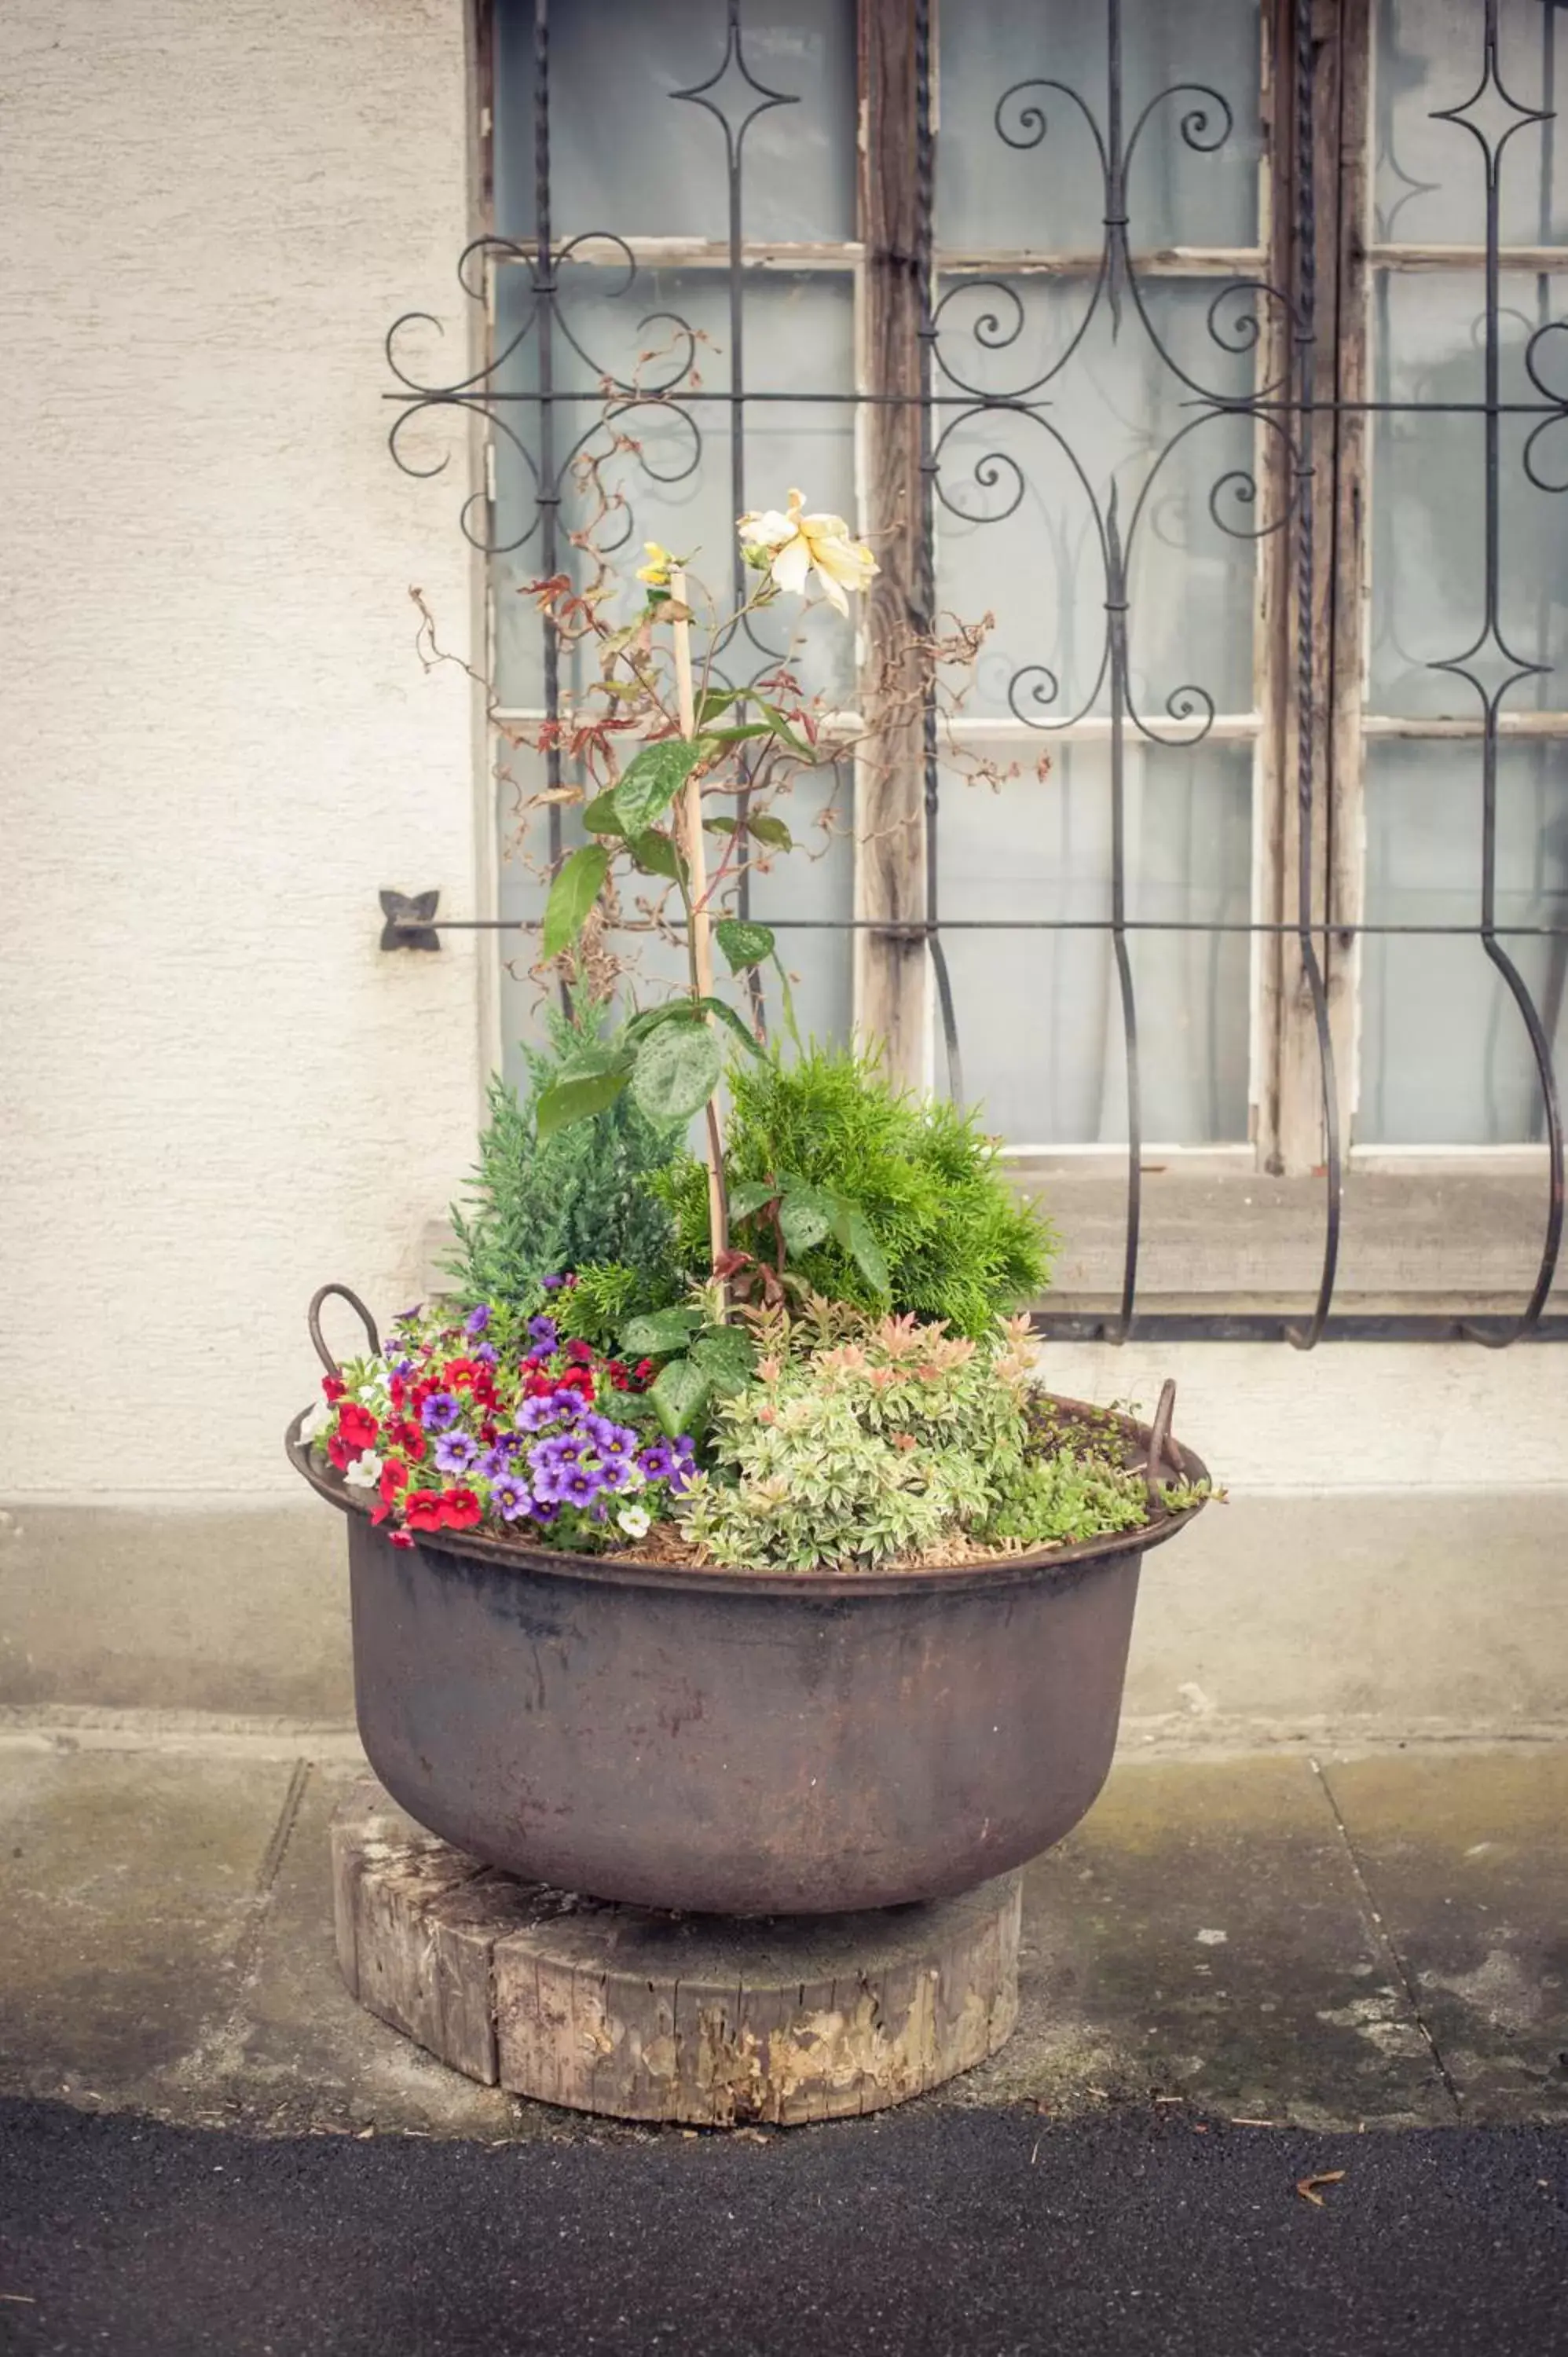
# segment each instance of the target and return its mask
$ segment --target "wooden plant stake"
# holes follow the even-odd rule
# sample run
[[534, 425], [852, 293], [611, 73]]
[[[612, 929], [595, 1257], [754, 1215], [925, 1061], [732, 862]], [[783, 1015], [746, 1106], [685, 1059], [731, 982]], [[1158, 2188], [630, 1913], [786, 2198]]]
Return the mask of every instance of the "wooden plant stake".
[[[712, 939], [699, 784], [693, 774], [682, 788], [682, 828], [689, 880], [693, 962], [699, 995], [708, 998], [714, 995]], [[696, 738], [695, 707], [685, 575], [678, 566], [670, 575], [678, 715], [682, 736], [690, 742]], [[728, 1248], [727, 1211], [723, 1171], [723, 1141], [716, 1102], [711, 1097], [706, 1106], [707, 1163], [711, 1254], [716, 1269]], [[727, 1287], [720, 1281], [720, 1316], [727, 1315]], [[704, 1013], [703, 1021], [711, 1025], [713, 1017]]]

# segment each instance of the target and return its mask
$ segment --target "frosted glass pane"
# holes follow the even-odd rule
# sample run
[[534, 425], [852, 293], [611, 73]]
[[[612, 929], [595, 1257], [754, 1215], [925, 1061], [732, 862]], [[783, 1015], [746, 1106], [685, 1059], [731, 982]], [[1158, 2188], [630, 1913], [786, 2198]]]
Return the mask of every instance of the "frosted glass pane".
[[[791, 829], [797, 849], [774, 859], [767, 872], [753, 874], [751, 888], [752, 915], [768, 923], [796, 917], [845, 921], [854, 914], [853, 785], [847, 764], [837, 770], [806, 774], [774, 805]], [[829, 931], [818, 924], [797, 929], [787, 925], [779, 934], [779, 955], [789, 976], [797, 1026], [803, 1039], [843, 1041], [851, 1028], [854, 955], [854, 932]], [[768, 1023], [774, 1036], [783, 1036], [778, 977], [769, 968], [762, 974]]]
[[[1380, 242], [1484, 244], [1486, 163], [1476, 138], [1463, 123], [1434, 120], [1435, 112], [1465, 106], [1482, 82], [1485, 12], [1479, 0], [1380, 0], [1374, 84], [1376, 111], [1375, 236]], [[1550, 126], [1522, 124], [1501, 152], [1498, 220], [1504, 243], [1555, 243], [1568, 234], [1568, 193], [1560, 129], [1554, 142]], [[1499, 0], [1498, 64], [1502, 84], [1520, 107], [1562, 111], [1568, 103], [1568, 51], [1555, 6], [1540, 0]], [[1492, 92], [1467, 116], [1494, 143], [1518, 116]]]
[[[974, 712], [1047, 720], [1108, 706], [1108, 681], [1101, 675], [1105, 627], [1105, 571], [1093, 501], [1104, 514], [1114, 480], [1130, 593], [1129, 662], [1133, 703], [1155, 725], [1164, 725], [1169, 698], [1184, 686], [1203, 689], [1217, 711], [1248, 711], [1252, 705], [1252, 608], [1261, 508], [1242, 496], [1254, 463], [1254, 421], [1232, 411], [1195, 417], [1188, 393], [1154, 339], [1189, 372], [1231, 399], [1251, 389], [1252, 360], [1217, 346], [1207, 327], [1214, 287], [1155, 283], [1145, 293], [1153, 333], [1125, 313], [1119, 336], [1104, 306], [1047, 390], [1049, 407], [1037, 418], [1017, 410], [954, 416], [938, 452], [940, 601], [959, 614], [996, 618], [970, 699]], [[949, 378], [998, 395], [1036, 385], [1067, 349], [1083, 319], [1088, 290], [1026, 277], [991, 292], [950, 280], [939, 350]], [[1005, 349], [987, 349], [973, 330], [988, 312], [1015, 334]]]
[[[561, 316], [581, 350], [557, 328], [553, 367], [558, 392], [594, 396], [554, 407], [557, 464], [578, 437], [591, 432], [604, 488], [626, 500], [625, 512], [598, 534], [603, 547], [622, 535], [632, 552], [651, 538], [692, 558], [693, 580], [727, 601], [733, 564], [732, 409], [725, 401], [648, 402], [619, 413], [612, 433], [636, 447], [614, 450], [597, 390], [602, 371], [650, 387], [680, 378], [680, 391], [728, 386], [731, 361], [727, 287], [714, 273], [641, 271], [624, 295], [625, 271], [575, 265], [564, 274]], [[745, 291], [746, 381], [771, 387], [797, 382], [812, 391], [853, 388], [853, 301], [848, 276], [770, 272], [748, 281]], [[849, 404], [769, 401], [747, 406], [744, 421], [745, 493], [748, 505], [782, 505], [789, 485], [801, 486], [813, 506], [854, 514], [853, 411]], [[752, 676], [787, 656], [808, 691], [848, 702], [854, 681], [854, 633], [831, 612], [800, 613], [791, 602], [757, 619], [754, 637], [728, 666], [736, 679]], [[542, 570], [538, 533], [494, 563], [496, 675], [503, 705], [533, 708], [542, 697], [542, 650], [538, 617], [521, 587]], [[510, 540], [532, 522], [534, 488], [527, 461], [503, 435], [497, 446], [498, 538]], [[589, 522], [592, 488], [569, 479], [564, 486], [559, 563], [581, 568], [565, 535]], [[503, 273], [497, 348], [504, 349], [527, 314], [526, 273]], [[510, 391], [537, 386], [536, 329], [528, 335], [504, 373]], [[539, 406], [521, 401], [507, 407], [505, 420], [537, 459]], [[563, 692], [585, 684], [581, 658], [564, 657]], [[675, 313], [698, 340], [689, 349], [679, 328], [652, 315]]]
[[[550, 11], [550, 99], [553, 226], [557, 242], [585, 231], [727, 240], [730, 231], [725, 128], [703, 108], [671, 94], [709, 81], [725, 63], [725, 0], [682, 0], [680, 6], [652, 5], [650, 0], [564, 0]], [[742, 10], [742, 56], [755, 81], [800, 102], [769, 108], [753, 119], [741, 142], [743, 233], [763, 240], [846, 240], [854, 236], [855, 46], [854, 0], [769, 0]], [[504, 236], [534, 233], [533, 9], [525, 0], [500, 0], [497, 26], [496, 200], [498, 228]], [[736, 129], [760, 102], [731, 62], [723, 82], [706, 93]]]
[[[1482, 707], [1475, 690], [1430, 664], [1460, 655], [1477, 639], [1485, 616], [1486, 426], [1480, 414], [1426, 410], [1380, 414], [1373, 422], [1370, 700], [1374, 711], [1407, 716], [1477, 716]], [[1568, 511], [1526, 477], [1522, 454], [1539, 416], [1504, 414], [1498, 420], [1500, 620], [1504, 637], [1517, 654], [1549, 667], [1546, 675], [1509, 688], [1505, 709], [1560, 708], [1568, 704], [1568, 683], [1550, 668], [1561, 661], [1568, 604]], [[1415, 404], [1478, 403], [1484, 399], [1484, 290], [1479, 271], [1380, 274], [1373, 296], [1374, 398]], [[1501, 286], [1500, 400], [1539, 402], [1524, 371], [1525, 344], [1545, 317], [1535, 277], [1504, 273]], [[1533, 446], [1536, 472], [1549, 481], [1568, 477], [1568, 426], [1552, 424]], [[1568, 335], [1548, 338], [1537, 358], [1543, 373], [1568, 361]], [[1491, 689], [1507, 673], [1496, 652], [1472, 666]]]
[[[939, 246], [949, 251], [1099, 252], [1106, 207], [1095, 141], [1080, 109], [1059, 91], [1027, 90], [1008, 100], [997, 130], [997, 102], [1018, 83], [1047, 77], [1078, 93], [1104, 137], [1107, 108], [1106, 9], [1073, 0], [966, 0], [941, 12], [937, 229]], [[1158, 93], [1179, 87], [1182, 94], [1155, 104], [1133, 154], [1127, 191], [1132, 248], [1250, 244], [1257, 235], [1257, 175], [1260, 152], [1258, 0], [1215, 0], [1201, 10], [1171, 8], [1167, 0], [1133, 0], [1122, 11], [1123, 136], [1130, 137], [1143, 110]], [[1193, 134], [1213, 151], [1205, 154], [1181, 135], [1181, 122], [1206, 110], [1206, 124]], [[1024, 118], [1031, 107], [1046, 114], [1044, 137]], [[1224, 113], [1214, 93], [1229, 106], [1232, 124], [1226, 135]]]
[[[1363, 1023], [1357, 1138], [1365, 1143], [1482, 1144], [1529, 1141], [1544, 1135], [1534, 1064], [1520, 1014], [1477, 939], [1368, 936], [1363, 948]], [[1482, 810], [1480, 748], [1470, 743], [1373, 743], [1366, 758], [1368, 922], [1475, 925], [1479, 914]], [[1499, 924], [1568, 925], [1568, 746], [1502, 746], [1498, 752], [1498, 920]], [[1502, 942], [1534, 996], [1562, 1071], [1568, 1071], [1564, 997], [1568, 941], [1514, 937]]]
[[[954, 931], [943, 934], [955, 997], [966, 1093], [983, 1102], [988, 1126], [1014, 1144], [1077, 1144], [1126, 1137], [1125, 1071], [1120, 993], [1109, 935], [1087, 931]], [[941, 904], [946, 918], [1104, 920], [1110, 913], [1111, 845], [1110, 758], [1104, 746], [1059, 746], [1049, 779], [1022, 778], [993, 790], [949, 778], [940, 813]], [[1249, 936], [1150, 932], [1129, 936], [1137, 1002], [1144, 1139], [1176, 1145], [1244, 1139], [1248, 1132]], [[1130, 918], [1246, 923], [1249, 915], [1251, 840], [1250, 748], [1212, 746], [1185, 752], [1129, 746], [1126, 772], [1127, 897]]]

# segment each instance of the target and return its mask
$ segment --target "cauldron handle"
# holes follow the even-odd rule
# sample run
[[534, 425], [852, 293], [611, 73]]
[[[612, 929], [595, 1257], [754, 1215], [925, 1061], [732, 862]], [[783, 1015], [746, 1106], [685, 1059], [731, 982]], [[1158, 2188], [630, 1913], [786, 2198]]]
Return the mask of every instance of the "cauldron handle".
[[1150, 1431], [1145, 1469], [1148, 1502], [1152, 1509], [1159, 1509], [1164, 1504], [1163, 1491], [1165, 1475], [1165, 1454], [1170, 1434], [1176, 1402], [1176, 1383], [1168, 1377], [1163, 1384]]
[[318, 1288], [310, 1302], [307, 1314], [308, 1332], [318, 1357], [329, 1374], [336, 1377], [341, 1373], [340, 1366], [327, 1345], [322, 1331], [320, 1315], [325, 1301], [334, 1297], [341, 1298], [357, 1313], [364, 1326], [372, 1355], [380, 1355], [381, 1345], [376, 1325], [368, 1308], [356, 1294], [340, 1284], [329, 1283]]

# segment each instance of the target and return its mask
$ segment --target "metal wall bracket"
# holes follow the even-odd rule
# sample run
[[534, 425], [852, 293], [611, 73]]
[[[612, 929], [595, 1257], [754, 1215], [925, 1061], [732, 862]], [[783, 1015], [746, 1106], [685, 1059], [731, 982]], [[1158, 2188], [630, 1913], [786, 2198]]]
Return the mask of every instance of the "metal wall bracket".
[[379, 944], [381, 950], [440, 951], [440, 935], [430, 920], [435, 917], [439, 902], [439, 891], [432, 889], [412, 896], [382, 888], [379, 896], [384, 920]]

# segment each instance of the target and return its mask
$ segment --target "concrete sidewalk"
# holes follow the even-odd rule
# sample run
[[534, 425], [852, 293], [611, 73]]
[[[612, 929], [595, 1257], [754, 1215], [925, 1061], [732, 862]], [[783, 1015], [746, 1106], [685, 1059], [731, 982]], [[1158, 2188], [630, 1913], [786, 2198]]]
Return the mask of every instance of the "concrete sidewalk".
[[[1125, 1760], [1083, 1828], [1028, 1872], [1021, 2028], [995, 2061], [926, 2100], [937, 2105], [1025, 2105], [1059, 2118], [1124, 2099], [1176, 2101], [1214, 2116], [1316, 2127], [1568, 2121], [1568, 1745], [1393, 1748], [1345, 1758], [1295, 1751]], [[29, 1718], [0, 1721], [0, 2091], [193, 2123], [280, 2132], [398, 2133], [504, 2138], [606, 2135], [605, 2126], [470, 2085], [362, 2013], [339, 1985], [333, 1956], [326, 1831], [338, 1795], [361, 1763], [349, 1736]]]

